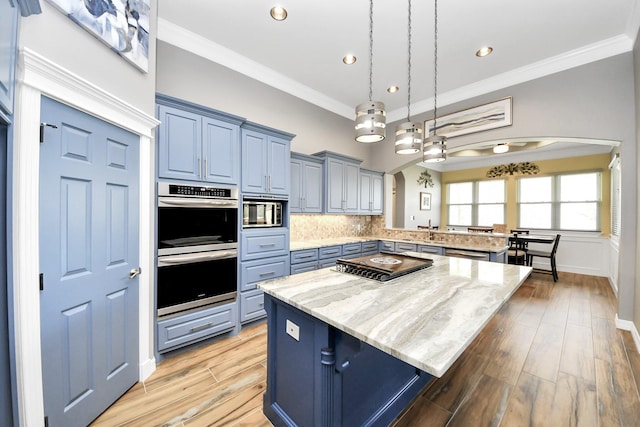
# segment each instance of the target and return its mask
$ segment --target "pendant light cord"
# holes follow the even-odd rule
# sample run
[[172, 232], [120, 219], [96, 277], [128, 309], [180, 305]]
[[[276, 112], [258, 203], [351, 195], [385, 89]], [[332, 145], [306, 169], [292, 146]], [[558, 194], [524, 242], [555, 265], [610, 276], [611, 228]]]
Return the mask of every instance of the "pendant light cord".
[[434, 122], [433, 126], [434, 132], [434, 136], [438, 135], [437, 134], [437, 77], [438, 39], [438, 13], [437, 0], [434, 0], [435, 7], [434, 14], [434, 77]]
[[411, 27], [411, 0], [408, 0], [408, 63], [407, 98], [407, 121], [410, 122], [410, 116], [411, 94], [411, 32], [412, 34]]
[[369, 26], [370, 27], [369, 32], [369, 101], [372, 101], [373, 97], [372, 93], [373, 79], [373, 0], [370, 0]]

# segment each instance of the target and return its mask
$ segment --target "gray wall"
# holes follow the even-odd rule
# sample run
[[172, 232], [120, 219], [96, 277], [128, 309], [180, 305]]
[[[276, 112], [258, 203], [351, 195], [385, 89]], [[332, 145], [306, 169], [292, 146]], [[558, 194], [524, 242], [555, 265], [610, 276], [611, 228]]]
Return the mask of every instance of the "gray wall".
[[[440, 225], [441, 211], [441, 172], [430, 170], [434, 186], [425, 188], [424, 184], [420, 185], [416, 182], [425, 168], [413, 165], [404, 169], [395, 176], [401, 174], [404, 178], [403, 183], [403, 187], [396, 183], [396, 193], [399, 199], [401, 194], [404, 200], [402, 218], [398, 218], [398, 228], [417, 229], [417, 225], [427, 225], [430, 219], [433, 226]], [[431, 193], [431, 210], [420, 210], [420, 192]], [[403, 221], [402, 226], [400, 226], [400, 221]], [[396, 205], [400, 204], [397, 200]], [[401, 209], [397, 206], [398, 211]]]
[[[450, 147], [501, 138], [538, 136], [567, 137], [580, 137], [610, 139], [635, 144], [633, 104], [633, 65], [631, 52], [534, 80], [462, 102], [437, 108], [439, 116], [507, 97], [512, 97], [513, 126], [452, 138], [447, 142]], [[372, 160], [374, 169], [390, 172], [402, 169], [404, 165], [414, 164], [420, 159], [420, 155], [402, 156], [395, 155], [393, 143], [373, 146]], [[433, 112], [429, 112], [412, 117], [413, 121], [421, 122], [432, 117]], [[398, 123], [390, 123], [387, 128], [392, 132]]]
[[[636, 107], [635, 116], [635, 127], [637, 144], [640, 143], [640, 52], [640, 42], [637, 36], [634, 48], [634, 73], [635, 91], [634, 89]], [[640, 265], [635, 258], [625, 257], [626, 261], [631, 262], [635, 267], [633, 294], [628, 291], [626, 293], [627, 297], [633, 297], [632, 300], [634, 302], [632, 319], [635, 325], [636, 330], [640, 332]], [[622, 222], [623, 226], [621, 232], [622, 237], [625, 233], [624, 225], [626, 216], [627, 223], [633, 221], [637, 221], [638, 203], [636, 199], [636, 208], [631, 214], [625, 212], [624, 205], [624, 199], [623, 197]], [[637, 195], [637, 189], [640, 188], [640, 176], [637, 176], [633, 188]], [[635, 247], [637, 251], [640, 244], [640, 233], [637, 232], [635, 236]], [[640, 151], [636, 151], [636, 165], [640, 165]], [[631, 302], [625, 302], [625, 311]], [[621, 261], [619, 268], [625, 268]], [[623, 195], [625, 194], [623, 186]], [[621, 160], [623, 158], [621, 153]]]
[[19, 38], [21, 48], [28, 48], [80, 77], [114, 95], [150, 115], [155, 116], [156, 45], [155, 44], [157, 29], [156, 20], [157, 0], [151, 0], [152, 14], [150, 21], [149, 68], [146, 74], [113, 51], [105, 44], [75, 23], [48, 1], [39, 1], [43, 12], [38, 15], [33, 15], [26, 19], [22, 19]]
[[330, 112], [243, 75], [162, 41], [158, 41], [158, 52], [157, 92], [162, 93], [243, 117], [251, 121], [288, 132], [296, 135], [292, 143], [292, 151], [309, 154], [324, 150], [333, 151], [363, 160], [361, 166], [370, 168], [370, 145], [355, 142], [354, 122]]

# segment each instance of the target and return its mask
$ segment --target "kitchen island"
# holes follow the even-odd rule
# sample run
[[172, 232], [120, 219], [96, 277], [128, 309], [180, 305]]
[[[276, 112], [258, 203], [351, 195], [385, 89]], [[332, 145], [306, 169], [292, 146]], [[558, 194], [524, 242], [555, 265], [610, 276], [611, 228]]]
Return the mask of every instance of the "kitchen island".
[[337, 271], [332, 267], [263, 282], [258, 287], [264, 291], [268, 322], [267, 388], [264, 397], [264, 412], [275, 426], [333, 426], [388, 425], [419, 393], [431, 378], [442, 376], [532, 271], [526, 267], [409, 252], [412, 256], [433, 259], [431, 267], [384, 282], [380, 282]]

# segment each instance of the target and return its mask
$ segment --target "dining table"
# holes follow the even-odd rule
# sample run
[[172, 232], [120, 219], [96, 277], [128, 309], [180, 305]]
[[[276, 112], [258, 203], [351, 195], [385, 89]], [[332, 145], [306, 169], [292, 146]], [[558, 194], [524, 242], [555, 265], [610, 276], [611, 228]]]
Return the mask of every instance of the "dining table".
[[515, 241], [526, 243], [542, 243], [549, 244], [553, 243], [555, 239], [555, 235], [548, 235], [526, 234], [521, 234], [513, 235], [509, 236], [509, 241], [512, 242], [517, 242]]

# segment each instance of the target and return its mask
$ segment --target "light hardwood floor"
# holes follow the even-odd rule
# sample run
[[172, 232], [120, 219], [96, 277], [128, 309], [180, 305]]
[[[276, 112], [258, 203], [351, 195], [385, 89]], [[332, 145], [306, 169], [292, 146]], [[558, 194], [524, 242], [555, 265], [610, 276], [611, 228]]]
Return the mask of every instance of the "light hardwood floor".
[[[606, 278], [562, 273], [557, 284], [548, 276], [533, 273], [443, 377], [432, 381], [396, 421], [394, 427], [419, 426], [636, 426], [640, 425], [640, 356], [636, 350], [630, 333], [615, 329], [616, 301]], [[262, 413], [262, 395], [265, 389], [266, 367], [266, 325], [262, 323], [245, 329], [239, 334], [165, 359], [147, 381], [137, 384], [94, 422], [92, 426], [271, 426]]]

